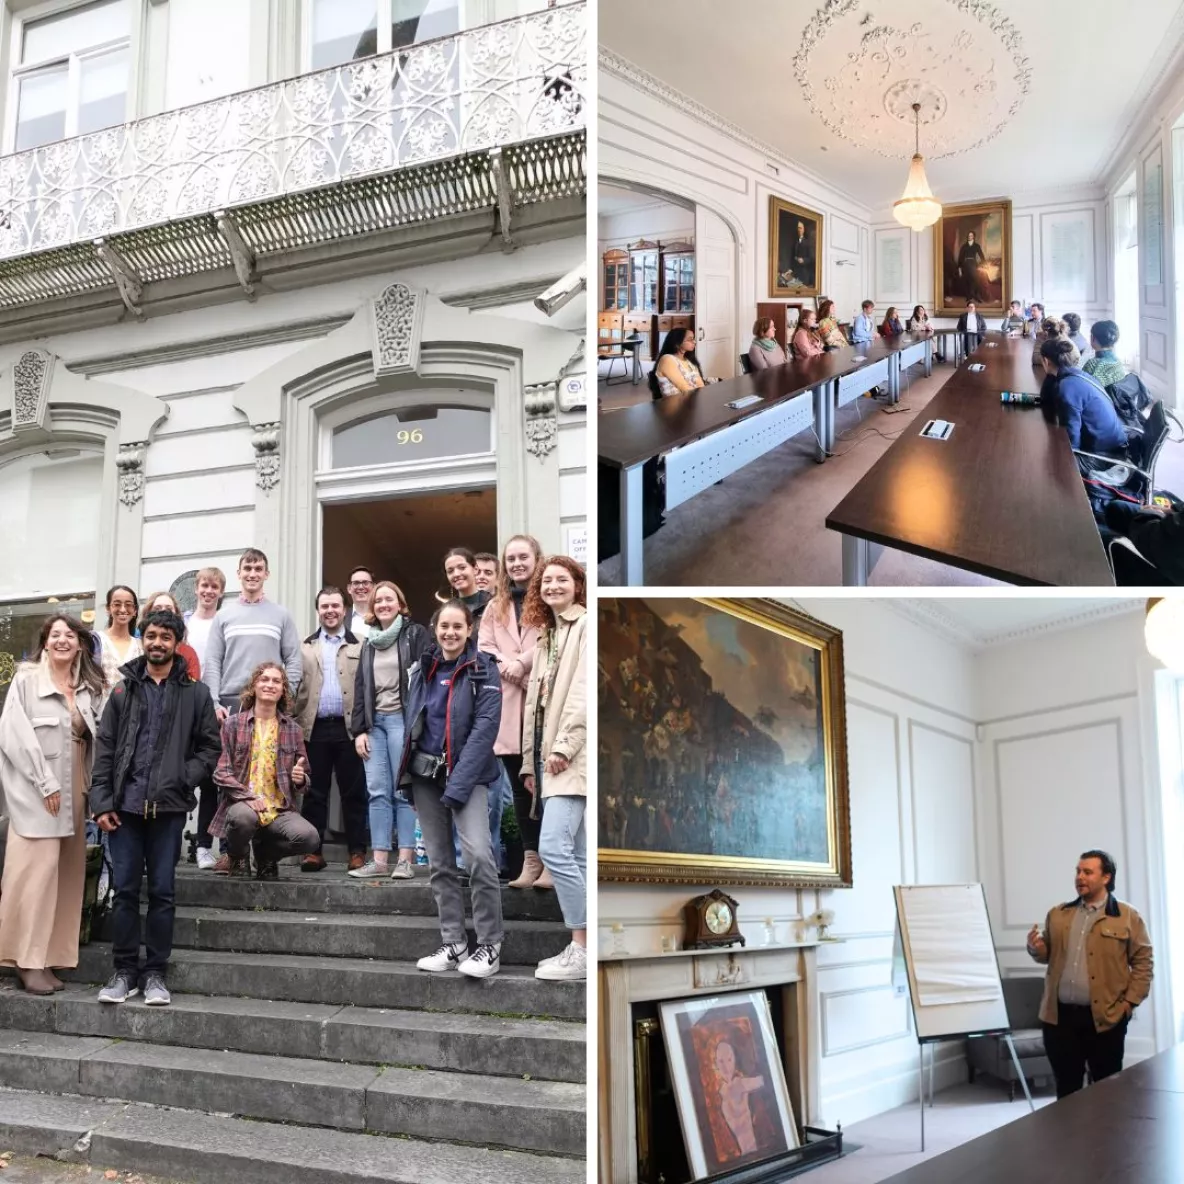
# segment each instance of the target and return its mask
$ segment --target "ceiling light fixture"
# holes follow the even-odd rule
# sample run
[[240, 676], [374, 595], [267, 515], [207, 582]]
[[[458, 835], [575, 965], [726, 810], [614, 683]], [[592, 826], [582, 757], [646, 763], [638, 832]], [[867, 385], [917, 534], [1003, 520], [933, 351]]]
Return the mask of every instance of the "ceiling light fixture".
[[1150, 598], [1147, 603], [1144, 631], [1145, 643], [1150, 654], [1170, 670], [1184, 671], [1184, 598]]
[[919, 125], [920, 103], [914, 102], [911, 107], [914, 113], [916, 133], [916, 149], [912, 159], [908, 177], [903, 195], [892, 207], [896, 221], [918, 233], [933, 225], [942, 215], [942, 205], [932, 194], [926, 176], [923, 159], [919, 150]]

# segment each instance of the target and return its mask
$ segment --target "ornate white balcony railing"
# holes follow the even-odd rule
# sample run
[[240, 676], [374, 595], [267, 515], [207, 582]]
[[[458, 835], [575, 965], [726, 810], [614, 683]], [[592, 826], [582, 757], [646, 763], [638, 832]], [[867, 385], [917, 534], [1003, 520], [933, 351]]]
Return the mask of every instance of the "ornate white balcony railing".
[[[0, 261], [53, 250], [57, 277], [40, 291], [24, 267], [20, 294], [4, 283], [5, 302], [61, 292], [62, 268], [86, 263], [70, 246], [103, 240], [221, 211], [255, 207], [282, 197], [311, 209], [327, 205], [307, 195], [338, 183], [362, 182], [400, 170], [436, 165], [433, 184], [466, 188], [464, 173], [439, 169], [438, 163], [516, 144], [508, 164], [522, 173], [527, 189], [540, 182], [530, 175], [539, 151], [530, 144], [583, 132], [586, 116], [587, 49], [585, 4], [579, 2], [552, 9], [0, 158]], [[441, 212], [483, 204], [497, 187], [497, 176], [478, 170], [484, 195], [440, 194]]]

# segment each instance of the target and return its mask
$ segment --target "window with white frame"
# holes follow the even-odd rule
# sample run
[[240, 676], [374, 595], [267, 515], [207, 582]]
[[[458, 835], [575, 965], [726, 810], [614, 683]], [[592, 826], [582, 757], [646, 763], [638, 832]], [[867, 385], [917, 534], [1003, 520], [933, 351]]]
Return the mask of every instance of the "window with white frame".
[[15, 116], [14, 151], [21, 151], [122, 123], [126, 120], [130, 70], [133, 0], [98, 0], [92, 3], [70, 7], [43, 18], [21, 22], [14, 47], [11, 92]]
[[317, 70], [459, 32], [461, 0], [311, 0], [310, 69]]

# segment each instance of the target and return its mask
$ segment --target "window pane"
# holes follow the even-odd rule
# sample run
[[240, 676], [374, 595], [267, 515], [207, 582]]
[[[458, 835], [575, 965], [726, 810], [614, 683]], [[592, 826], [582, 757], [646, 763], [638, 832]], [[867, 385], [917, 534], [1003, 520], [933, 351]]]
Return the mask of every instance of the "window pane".
[[60, 595], [52, 601], [47, 599], [0, 604], [0, 707], [2, 707], [11, 683], [11, 679], [18, 663], [31, 657], [36, 650], [44, 620], [52, 613], [61, 612], [82, 620], [87, 625], [94, 625], [94, 595], [73, 593], [63, 587]]
[[68, 67], [63, 66], [22, 78], [19, 83], [17, 124], [15, 148], [18, 152], [62, 139], [65, 135]]
[[23, 33], [22, 65], [60, 57], [130, 36], [132, 4], [130, 0], [104, 0], [62, 14], [26, 24]]
[[334, 468], [348, 468], [489, 452], [492, 448], [492, 416], [489, 410], [473, 408], [423, 406], [408, 408], [353, 423], [333, 431], [332, 462]]
[[81, 59], [80, 101], [78, 117], [78, 134], [84, 134], [119, 124], [125, 121], [129, 56], [129, 50], [121, 49], [97, 57]]
[[459, 29], [458, 0], [391, 0], [392, 38], [392, 49], [456, 33]]
[[322, 69], [374, 54], [376, 50], [377, 12], [377, 0], [314, 0], [313, 23], [312, 69]]

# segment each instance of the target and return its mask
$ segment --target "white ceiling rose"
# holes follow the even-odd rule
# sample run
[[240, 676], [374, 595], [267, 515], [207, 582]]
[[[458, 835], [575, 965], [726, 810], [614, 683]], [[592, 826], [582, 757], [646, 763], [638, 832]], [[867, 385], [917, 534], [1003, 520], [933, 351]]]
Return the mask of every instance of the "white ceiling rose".
[[827, 0], [808, 24], [792, 65], [808, 106], [837, 137], [888, 158], [910, 157], [914, 150], [914, 102], [921, 105], [922, 150], [929, 160], [967, 152], [997, 137], [1018, 110], [1030, 87], [1030, 69], [1018, 30], [995, 6], [976, 0], [913, 0], [908, 6], [908, 24], [868, 0]]

